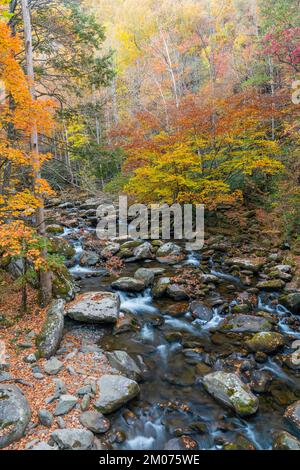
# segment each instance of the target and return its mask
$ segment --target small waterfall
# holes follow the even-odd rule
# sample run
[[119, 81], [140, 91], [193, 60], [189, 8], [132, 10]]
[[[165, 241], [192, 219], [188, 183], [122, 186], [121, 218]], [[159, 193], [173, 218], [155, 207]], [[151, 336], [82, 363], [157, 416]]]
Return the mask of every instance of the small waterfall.
[[157, 313], [159, 310], [152, 305], [153, 300], [150, 289], [146, 289], [143, 293], [139, 294], [131, 294], [119, 291], [121, 302], [121, 310], [126, 310], [134, 314], [153, 313]]

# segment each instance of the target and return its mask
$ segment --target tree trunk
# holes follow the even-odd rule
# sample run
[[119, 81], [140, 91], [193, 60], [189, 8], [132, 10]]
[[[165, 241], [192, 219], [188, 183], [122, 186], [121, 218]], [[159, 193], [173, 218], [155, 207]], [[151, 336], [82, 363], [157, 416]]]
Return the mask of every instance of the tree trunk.
[[[30, 81], [29, 87], [33, 99], [36, 99], [36, 94], [34, 78], [33, 54], [32, 39], [32, 31], [30, 11], [28, 0], [21, 0], [23, 21], [24, 25], [25, 51], [26, 58], [27, 74]], [[41, 175], [39, 152], [39, 147], [37, 125], [34, 125], [31, 135], [31, 142], [32, 162], [34, 177], [34, 182], [35, 188], [38, 187]], [[52, 295], [52, 281], [51, 272], [46, 272], [40, 271], [40, 300], [43, 307], [51, 301]], [[40, 197], [40, 206], [36, 212], [36, 223], [38, 231], [41, 236], [45, 236], [46, 231], [44, 209], [44, 204], [42, 199]], [[42, 254], [45, 258], [47, 256], [47, 252], [45, 249]]]

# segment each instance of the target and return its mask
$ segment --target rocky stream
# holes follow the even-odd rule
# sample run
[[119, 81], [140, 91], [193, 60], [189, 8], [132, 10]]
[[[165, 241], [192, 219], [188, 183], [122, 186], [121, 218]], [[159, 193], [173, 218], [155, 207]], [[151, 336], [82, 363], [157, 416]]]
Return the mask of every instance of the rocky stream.
[[[49, 214], [56, 214], [56, 224], [48, 227], [67, 259], [66, 265], [75, 283], [75, 289], [67, 275], [56, 284], [57, 296], [62, 295], [71, 302], [62, 307], [61, 301], [56, 302], [39, 344], [49, 362], [56, 359], [57, 337], [73, 331], [84, 342], [88, 337], [90, 352], [105, 355], [110, 367], [100, 378], [95, 389], [90, 384], [81, 394], [90, 404], [81, 416], [81, 448], [91, 448], [94, 434], [98, 439], [98, 448], [145, 450], [163, 449], [170, 450], [195, 449], [205, 450], [300, 449], [300, 358], [297, 352], [300, 342], [300, 294], [297, 267], [290, 259], [288, 247], [263, 247], [258, 239], [248, 243], [234, 242], [229, 235], [208, 234], [204, 248], [199, 252], [187, 252], [182, 242], [112, 239], [105, 246], [97, 244], [95, 210], [98, 200], [81, 203], [65, 202], [48, 209]], [[54, 432], [48, 444], [37, 444], [37, 448], [73, 448], [71, 430], [61, 429]], [[123, 263], [118, 276], [106, 271], [105, 259], [121, 259]]]

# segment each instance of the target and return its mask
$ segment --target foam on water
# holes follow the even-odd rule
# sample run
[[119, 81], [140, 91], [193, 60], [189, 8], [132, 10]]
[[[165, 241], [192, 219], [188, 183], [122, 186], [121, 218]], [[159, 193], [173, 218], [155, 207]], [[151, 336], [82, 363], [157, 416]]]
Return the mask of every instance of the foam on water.
[[152, 305], [151, 305], [153, 300], [150, 289], [146, 289], [143, 293], [139, 294], [130, 294], [123, 292], [119, 293], [121, 301], [121, 310], [127, 310], [135, 314], [148, 313], [155, 313], [159, 310]]

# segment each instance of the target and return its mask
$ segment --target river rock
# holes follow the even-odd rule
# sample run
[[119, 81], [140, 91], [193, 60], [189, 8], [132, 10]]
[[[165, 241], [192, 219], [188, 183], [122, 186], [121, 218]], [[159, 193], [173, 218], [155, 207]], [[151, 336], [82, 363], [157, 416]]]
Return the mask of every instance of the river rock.
[[147, 287], [153, 284], [155, 276], [154, 272], [150, 269], [145, 268], [141, 268], [137, 270], [134, 275], [135, 279], [136, 279], [144, 283], [145, 286]]
[[163, 245], [158, 249], [156, 253], [156, 257], [157, 261], [163, 264], [167, 264], [172, 265], [176, 264], [184, 259], [184, 255], [180, 246], [179, 246], [174, 243], [170, 242]]
[[258, 272], [264, 265], [266, 261], [265, 258], [226, 258], [224, 261], [225, 264], [229, 266], [236, 266], [244, 270], [248, 270], [254, 272]]
[[67, 308], [67, 313], [70, 318], [77, 321], [89, 323], [116, 323], [118, 319], [120, 306], [120, 299], [118, 295], [110, 292], [99, 292], [97, 293], [87, 293], [80, 296], [77, 301]]
[[300, 401], [297, 401], [288, 407], [285, 412], [284, 416], [292, 426], [298, 434], [300, 431]]
[[273, 450], [300, 450], [300, 442], [296, 437], [285, 431], [283, 431], [278, 434], [275, 437], [273, 444]]
[[285, 283], [283, 280], [279, 279], [274, 279], [272, 280], [268, 280], [259, 282], [256, 287], [261, 290], [270, 291], [275, 291], [283, 289], [285, 287]]
[[142, 379], [142, 373], [140, 369], [134, 360], [124, 351], [115, 351], [106, 353], [106, 356], [109, 362], [112, 367], [118, 370], [130, 379], [138, 381]]
[[51, 436], [54, 442], [58, 445], [61, 450], [88, 450], [92, 449], [94, 441], [94, 436], [92, 432], [88, 430], [80, 429], [59, 429], [52, 432]]
[[182, 286], [178, 284], [170, 284], [172, 285], [168, 285], [167, 290], [166, 292], [169, 297], [176, 301], [187, 300], [189, 299], [189, 295], [187, 294], [185, 289], [184, 286]]
[[209, 322], [213, 317], [213, 310], [209, 307], [202, 303], [197, 301], [193, 301], [190, 305], [190, 310], [194, 318], [196, 318], [206, 322]]
[[78, 401], [76, 396], [68, 395], [61, 395], [61, 396], [55, 410], [54, 415], [57, 416], [61, 416], [66, 414], [70, 411], [76, 406], [77, 402]]
[[99, 256], [97, 253], [90, 251], [84, 251], [80, 257], [80, 258], [79, 262], [81, 266], [90, 266], [90, 267], [94, 266], [98, 264], [100, 260]]
[[300, 315], [300, 292], [294, 292], [296, 293], [291, 293], [287, 295], [285, 295], [280, 298], [280, 302], [292, 313], [298, 315]]
[[107, 432], [110, 428], [110, 421], [106, 418], [100, 413], [95, 411], [87, 411], [83, 413], [82, 413], [79, 418], [80, 422], [83, 426], [91, 431], [96, 434], [102, 434]]
[[155, 298], [159, 298], [163, 297], [166, 293], [167, 289], [171, 282], [170, 278], [168, 277], [161, 277], [163, 278], [159, 278], [155, 284], [152, 290], [153, 295]]
[[203, 379], [203, 384], [206, 390], [218, 401], [231, 408], [240, 416], [247, 416], [255, 414], [258, 409], [259, 403], [257, 398], [241, 380], [236, 374], [219, 371], [206, 375]]
[[39, 356], [48, 359], [55, 354], [60, 344], [63, 335], [64, 323], [64, 310], [65, 302], [61, 299], [59, 300], [53, 301], [50, 307], [47, 312], [45, 321], [43, 325], [42, 329], [40, 333], [36, 339], [36, 344], [38, 351]]
[[63, 369], [64, 365], [64, 364], [55, 357], [52, 357], [52, 358], [46, 361], [44, 365], [44, 369], [47, 374], [50, 375], [56, 375]]
[[22, 438], [29, 423], [31, 418], [31, 411], [27, 399], [19, 388], [14, 385], [0, 385], [0, 427], [1, 431], [0, 436], [0, 449], [2, 449], [14, 442]]
[[122, 277], [112, 283], [112, 287], [119, 290], [130, 292], [140, 292], [144, 290], [145, 288], [145, 284], [143, 281], [130, 277]]
[[134, 249], [133, 254], [134, 258], [137, 260], [153, 259], [154, 255], [153, 253], [153, 249], [152, 245], [148, 242], [146, 242], [142, 244]]
[[217, 330], [224, 333], [229, 332], [249, 333], [253, 333], [269, 331], [272, 329], [272, 325], [266, 318], [252, 315], [244, 315], [230, 315], [225, 318], [220, 324], [217, 328]]
[[52, 237], [50, 241], [51, 245], [50, 251], [54, 253], [58, 254], [69, 260], [71, 259], [75, 256], [76, 252], [75, 248], [68, 241], [63, 238]]
[[57, 224], [55, 224], [47, 226], [46, 231], [49, 234], [57, 235], [59, 234], [63, 234], [64, 230], [65, 229], [61, 226]]
[[279, 333], [273, 332], [259, 332], [253, 336], [250, 340], [246, 341], [246, 344], [250, 351], [254, 352], [258, 352], [273, 353], [285, 345], [285, 339], [283, 335]]
[[107, 259], [113, 256], [119, 252], [120, 248], [120, 244], [118, 243], [110, 243], [112, 244], [108, 244], [101, 252], [101, 256], [106, 259]]
[[99, 397], [94, 404], [95, 408], [100, 412], [104, 414], [108, 414], [118, 409], [138, 395], [140, 390], [138, 384], [134, 381], [123, 376], [111, 375], [103, 375], [98, 382], [100, 393]]
[[53, 298], [63, 299], [67, 301], [72, 301], [75, 297], [75, 286], [73, 277], [64, 265], [60, 270], [53, 274], [52, 287]]

